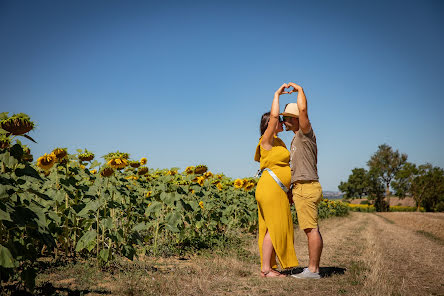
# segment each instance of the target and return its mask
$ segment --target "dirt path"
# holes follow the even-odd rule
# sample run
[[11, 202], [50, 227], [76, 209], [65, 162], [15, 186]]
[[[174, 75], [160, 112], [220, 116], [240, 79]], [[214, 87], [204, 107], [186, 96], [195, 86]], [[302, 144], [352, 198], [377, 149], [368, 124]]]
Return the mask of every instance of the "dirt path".
[[[435, 236], [431, 237], [410, 225], [404, 224], [405, 219], [437, 226], [442, 222], [442, 216], [417, 215], [417, 213], [405, 213], [400, 220], [398, 213], [373, 214], [369, 213], [352, 213], [347, 218], [333, 218], [321, 221], [321, 232], [324, 239], [324, 250], [321, 262], [321, 273], [324, 277], [320, 280], [300, 280], [290, 277], [279, 279], [264, 279], [259, 277], [259, 258], [256, 239], [252, 236], [247, 246], [227, 255], [226, 253], [208, 253], [186, 261], [171, 259], [154, 260], [150, 258], [130, 263], [118, 272], [97, 272], [93, 270], [82, 271], [87, 274], [98, 274], [99, 280], [88, 281], [81, 277], [81, 269], [87, 267], [65, 268], [54, 273], [41, 276], [40, 282], [48, 281], [63, 291], [82, 292], [87, 295], [220, 295], [444, 295], [444, 244], [439, 238], [444, 229], [440, 228]], [[301, 230], [295, 229], [295, 248], [302, 268], [308, 264], [308, 255], [305, 234]], [[70, 278], [69, 289], [64, 281]], [[301, 270], [299, 266], [294, 272]]]

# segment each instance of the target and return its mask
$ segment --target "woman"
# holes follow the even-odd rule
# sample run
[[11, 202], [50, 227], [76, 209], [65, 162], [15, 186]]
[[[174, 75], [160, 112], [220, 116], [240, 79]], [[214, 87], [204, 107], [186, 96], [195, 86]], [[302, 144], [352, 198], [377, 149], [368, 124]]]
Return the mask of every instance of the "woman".
[[269, 111], [262, 116], [260, 127], [261, 137], [257, 147], [255, 157], [255, 161], [260, 162], [260, 168], [263, 172], [258, 182], [256, 190], [256, 198], [258, 206], [259, 226], [259, 235], [258, 242], [261, 259], [261, 277], [283, 277], [284, 275], [277, 271], [276, 256], [278, 257], [281, 267], [285, 269], [291, 267], [296, 267], [298, 263], [293, 244], [294, 233], [293, 232], [293, 225], [289, 202], [286, 193], [265, 168], [269, 169], [277, 176], [280, 181], [286, 188], [290, 188], [291, 176], [291, 170], [289, 164], [290, 154], [282, 140], [276, 136], [279, 132], [283, 131], [282, 123], [279, 118], [279, 96], [284, 93], [288, 84], [283, 84], [275, 93], [270, 113]]

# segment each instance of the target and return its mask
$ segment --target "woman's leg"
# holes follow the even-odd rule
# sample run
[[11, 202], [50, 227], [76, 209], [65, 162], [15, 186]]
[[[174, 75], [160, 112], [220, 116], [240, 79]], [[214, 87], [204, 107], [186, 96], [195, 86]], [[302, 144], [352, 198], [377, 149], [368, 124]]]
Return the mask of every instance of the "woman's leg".
[[262, 250], [262, 254], [263, 258], [262, 263], [262, 276], [269, 277], [284, 277], [286, 276], [282, 274], [277, 271], [272, 269], [272, 262], [273, 256], [277, 256], [276, 255], [268, 229], [267, 230], [263, 241]]
[[263, 270], [264, 272], [268, 272], [271, 268], [271, 257], [274, 250], [271, 238], [269, 233], [267, 229], [263, 242], [262, 250], [263, 256]]

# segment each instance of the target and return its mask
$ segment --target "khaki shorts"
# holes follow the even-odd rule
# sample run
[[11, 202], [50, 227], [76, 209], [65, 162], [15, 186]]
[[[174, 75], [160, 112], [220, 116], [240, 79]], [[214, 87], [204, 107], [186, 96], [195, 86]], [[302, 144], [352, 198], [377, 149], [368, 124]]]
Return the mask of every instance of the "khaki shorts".
[[318, 205], [322, 198], [322, 187], [318, 181], [298, 181], [293, 183], [293, 187], [292, 191], [293, 199], [296, 209], [298, 218], [299, 226], [300, 229], [314, 228], [318, 228]]

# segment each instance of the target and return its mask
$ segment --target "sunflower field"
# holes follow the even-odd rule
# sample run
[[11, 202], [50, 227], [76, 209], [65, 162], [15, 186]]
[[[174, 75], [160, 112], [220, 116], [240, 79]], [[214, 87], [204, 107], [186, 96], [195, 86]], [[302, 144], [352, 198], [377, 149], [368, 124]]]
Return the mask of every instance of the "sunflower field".
[[[87, 150], [78, 150], [76, 154], [69, 154], [66, 148], [57, 147], [35, 160], [29, 148], [17, 138], [24, 137], [28, 140], [35, 141], [27, 134], [35, 125], [25, 113], [8, 117], [7, 113], [1, 113], [0, 118], [0, 267], [1, 281], [18, 280], [32, 289], [38, 269], [37, 260], [45, 256], [58, 260], [62, 258], [94, 258], [99, 266], [108, 265], [115, 257], [125, 257], [131, 260], [136, 256], [165, 256], [184, 253], [217, 246], [223, 247], [227, 241], [241, 231], [255, 233], [258, 225], [257, 208], [254, 194], [257, 180], [253, 178], [238, 179], [234, 180], [221, 174], [212, 174], [205, 165], [190, 166], [181, 172], [176, 168], [160, 170], [148, 168], [146, 158], [131, 160], [129, 154], [117, 151], [103, 156], [103, 163], [99, 162], [94, 154]], [[321, 218], [346, 215], [348, 209], [339, 202], [323, 201], [320, 208]]]

